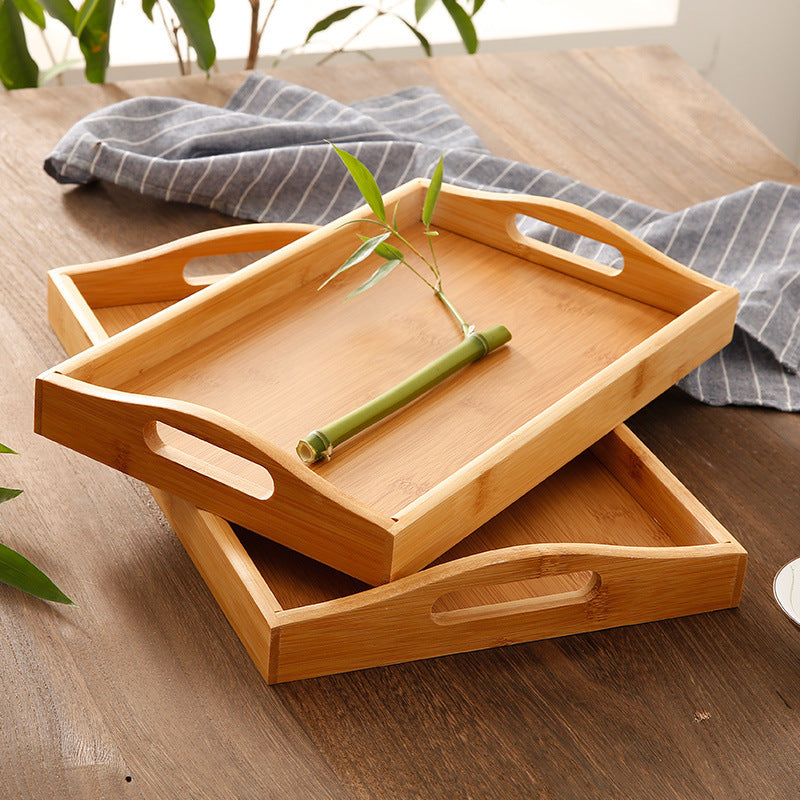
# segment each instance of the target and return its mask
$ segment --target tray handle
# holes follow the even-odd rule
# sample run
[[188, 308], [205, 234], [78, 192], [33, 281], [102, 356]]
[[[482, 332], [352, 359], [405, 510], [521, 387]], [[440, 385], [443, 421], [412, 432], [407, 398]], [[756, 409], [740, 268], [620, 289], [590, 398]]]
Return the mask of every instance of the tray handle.
[[[625, 607], [612, 612], [630, 621], [658, 618], [658, 605], [668, 599], [674, 605], [682, 601], [691, 609], [697, 598], [683, 591], [682, 573], [712, 568], [711, 561], [741, 561], [741, 548], [731, 543], [718, 543], [695, 547], [630, 546], [592, 543], [545, 543], [524, 544], [466, 556], [433, 566], [362, 594], [358, 599], [332, 600], [311, 609], [318, 618], [354, 616], [364, 627], [375, 626], [372, 638], [380, 636], [378, 628], [392, 629], [411, 618], [421, 635], [448, 636], [446, 631], [467, 628], [481, 636], [480, 630], [491, 636], [498, 630], [549, 629], [566, 633], [588, 629], [598, 618], [608, 616], [614, 597], [625, 597]], [[461, 609], [448, 610], [442, 603], [447, 596], [512, 583], [577, 574], [579, 581], [573, 588], [504, 602], [473, 598]], [[286, 612], [287, 620], [307, 615], [305, 608]], [[668, 587], [680, 597], [658, 596], [658, 587]], [[720, 589], [711, 585], [709, 593]]]
[[[440, 194], [434, 224], [596, 285], [678, 314], [686, 310], [717, 290], [735, 291], [676, 262], [617, 224], [590, 210], [553, 198], [524, 195], [501, 195], [448, 186]], [[617, 249], [623, 257], [623, 268], [617, 270], [551, 244], [523, 235], [517, 225], [517, 215], [525, 215]]]
[[[342, 494], [307, 467], [246, 426], [221, 413], [190, 402], [145, 396], [97, 386], [51, 370], [37, 378], [34, 431], [128, 474], [184, 498], [198, 506], [249, 528], [258, 523], [263, 529], [265, 517], [279, 521], [293, 519], [300, 528], [308, 528], [310, 536], [329, 527], [350, 526], [356, 535], [373, 533], [386, 538], [390, 521], [352, 498]], [[174, 441], [175, 435], [195, 439], [213, 446], [195, 454]], [[248, 463], [246, 472], [230, 466], [230, 454]]]
[[[555, 611], [561, 620], [566, 615], [585, 620], [588, 607], [597, 599], [604, 585], [602, 573], [606, 564], [589, 545], [589, 553], [584, 547], [572, 548], [562, 545], [523, 545], [457, 560], [445, 567], [421, 593], [425, 598], [423, 606], [435, 626], [456, 626], [510, 617], [521, 623], [527, 619], [544, 618]], [[545, 578], [570, 577], [571, 586], [541, 594], [532, 594], [530, 585]], [[528, 583], [528, 587], [515, 599], [489, 599], [485, 592], [494, 588], [502, 590], [506, 585]], [[447, 608], [446, 599], [461, 596], [458, 608]], [[452, 574], [448, 574], [447, 566], [452, 568]]]
[[51, 277], [57, 280], [61, 274], [69, 277], [77, 286], [85, 302], [93, 307], [179, 300], [220, 279], [218, 274], [188, 279], [185, 274], [185, 266], [195, 258], [230, 255], [237, 253], [272, 251], [280, 248], [317, 229], [315, 225], [282, 223], [250, 223], [200, 232], [140, 252], [79, 266], [65, 267], [51, 271]]

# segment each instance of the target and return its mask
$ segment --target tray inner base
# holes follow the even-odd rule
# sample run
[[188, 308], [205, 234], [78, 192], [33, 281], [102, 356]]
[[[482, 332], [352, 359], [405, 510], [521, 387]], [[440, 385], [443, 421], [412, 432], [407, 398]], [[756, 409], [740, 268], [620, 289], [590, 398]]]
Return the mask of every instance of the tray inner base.
[[[618, 545], [661, 547], [711, 544], [714, 540], [700, 533], [678, 528], [669, 530], [648, 513], [591, 452], [586, 451], [440, 557], [434, 564], [440, 564], [477, 553], [518, 545], [549, 542], [614, 544]], [[295, 608], [350, 595], [371, 588], [365, 584], [249, 531], [237, 528], [237, 534], [283, 609]], [[437, 604], [436, 611], [448, 611], [471, 606], [486, 605], [581, 590], [588, 586], [592, 577], [588, 572], [571, 574], [475, 588], [442, 598]]]
[[[456, 375], [413, 404], [342, 446], [334, 460], [315, 469], [339, 488], [387, 516], [396, 516], [399, 511], [672, 321], [674, 315], [443, 230], [437, 245], [440, 261], [447, 264], [445, 289], [464, 316], [481, 328], [504, 323], [513, 333], [512, 343]], [[179, 353], [110, 388], [195, 402], [231, 415], [292, 454], [299, 437], [367, 401], [454, 346], [460, 337], [452, 320], [429, 291], [406, 270], [397, 270], [368, 293], [346, 301], [344, 297], [376, 267], [368, 260], [318, 293], [316, 280], [276, 300], [256, 314], [240, 319], [210, 339], [200, 329], [187, 331], [187, 346]], [[116, 327], [131, 322], [125, 311], [108, 309], [97, 313]], [[421, 248], [425, 242], [419, 225], [407, 233]], [[196, 455], [222, 466], [198, 442]]]

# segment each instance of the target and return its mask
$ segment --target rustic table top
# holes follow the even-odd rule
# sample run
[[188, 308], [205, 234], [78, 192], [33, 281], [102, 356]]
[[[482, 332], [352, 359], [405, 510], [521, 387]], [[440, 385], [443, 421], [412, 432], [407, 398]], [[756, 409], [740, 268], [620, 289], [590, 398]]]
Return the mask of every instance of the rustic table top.
[[[0, 440], [21, 452], [1, 460], [0, 485], [23, 487], [24, 495], [2, 507], [1, 540], [40, 564], [78, 603], [78, 608], [52, 606], [0, 585], [0, 795], [11, 798], [461, 798], [784, 798], [796, 796], [800, 769], [800, 633], [771, 600], [772, 575], [800, 552], [800, 422], [796, 415], [754, 409], [705, 407], [671, 389], [631, 420], [632, 429], [747, 548], [750, 558], [740, 609], [274, 686], [265, 684], [144, 485], [32, 434], [33, 378], [65, 356], [44, 315], [46, 270], [129, 252], [232, 221], [207, 210], [148, 199], [101, 183], [80, 189], [58, 186], [41, 170], [42, 159], [65, 130], [87, 112], [136, 94], [167, 94], [222, 105], [243, 78], [241, 74], [22, 91], [0, 96], [0, 243], [2, 247], [0, 282]], [[347, 101], [414, 84], [431, 84], [446, 96], [495, 153], [533, 163], [664, 209], [675, 209], [767, 179], [800, 184], [799, 170], [667, 48], [632, 49], [496, 55], [282, 70], [281, 76]]]

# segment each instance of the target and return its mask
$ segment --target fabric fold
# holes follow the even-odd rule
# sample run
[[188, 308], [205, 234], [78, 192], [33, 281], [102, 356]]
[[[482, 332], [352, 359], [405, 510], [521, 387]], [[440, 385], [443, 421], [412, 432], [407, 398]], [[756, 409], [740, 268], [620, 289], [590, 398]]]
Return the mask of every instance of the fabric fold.
[[[69, 130], [45, 160], [45, 170], [60, 183], [86, 183], [101, 179], [167, 201], [200, 204], [234, 217], [256, 221], [326, 223], [362, 204], [362, 198], [328, 142], [345, 147], [369, 167], [384, 192], [415, 177], [427, 177], [443, 153], [446, 182], [471, 188], [555, 197], [587, 208], [615, 222], [680, 263], [739, 289], [741, 296], [733, 342], [678, 384], [687, 392], [704, 403], [758, 405], [793, 411], [800, 407], [800, 188], [768, 181], [670, 214], [548, 170], [492, 155], [469, 126], [436, 90], [429, 87], [412, 87], [347, 105], [315, 91], [257, 72], [248, 76], [223, 109], [163, 96], [128, 99], [88, 115]], [[587, 256], [606, 258], [602, 246], [568, 232], [528, 218], [519, 220], [522, 233]]]

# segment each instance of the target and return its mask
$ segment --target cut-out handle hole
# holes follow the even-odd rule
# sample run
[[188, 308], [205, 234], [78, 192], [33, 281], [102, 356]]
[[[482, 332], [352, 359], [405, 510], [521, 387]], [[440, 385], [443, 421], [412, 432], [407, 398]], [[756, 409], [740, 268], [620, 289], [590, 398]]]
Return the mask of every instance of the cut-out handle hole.
[[271, 250], [246, 252], [220, 255], [200, 256], [191, 259], [184, 267], [183, 272], [184, 280], [191, 285], [204, 282], [206, 278], [233, 273], [274, 251]]
[[162, 422], [154, 421], [145, 427], [144, 435], [145, 441], [150, 450], [160, 456], [259, 500], [267, 500], [274, 493], [274, 483], [270, 474], [263, 466]]
[[525, 237], [563, 250], [594, 262], [594, 266], [599, 272], [609, 275], [618, 275], [624, 267], [624, 258], [620, 250], [614, 246], [589, 237], [578, 234], [564, 228], [524, 215], [517, 215], [515, 219], [518, 232]]
[[601, 581], [598, 573], [586, 570], [538, 578], [531, 578], [455, 590], [440, 597], [432, 606], [431, 615], [434, 622], [440, 625], [448, 625], [554, 608], [588, 602], [598, 593]]

